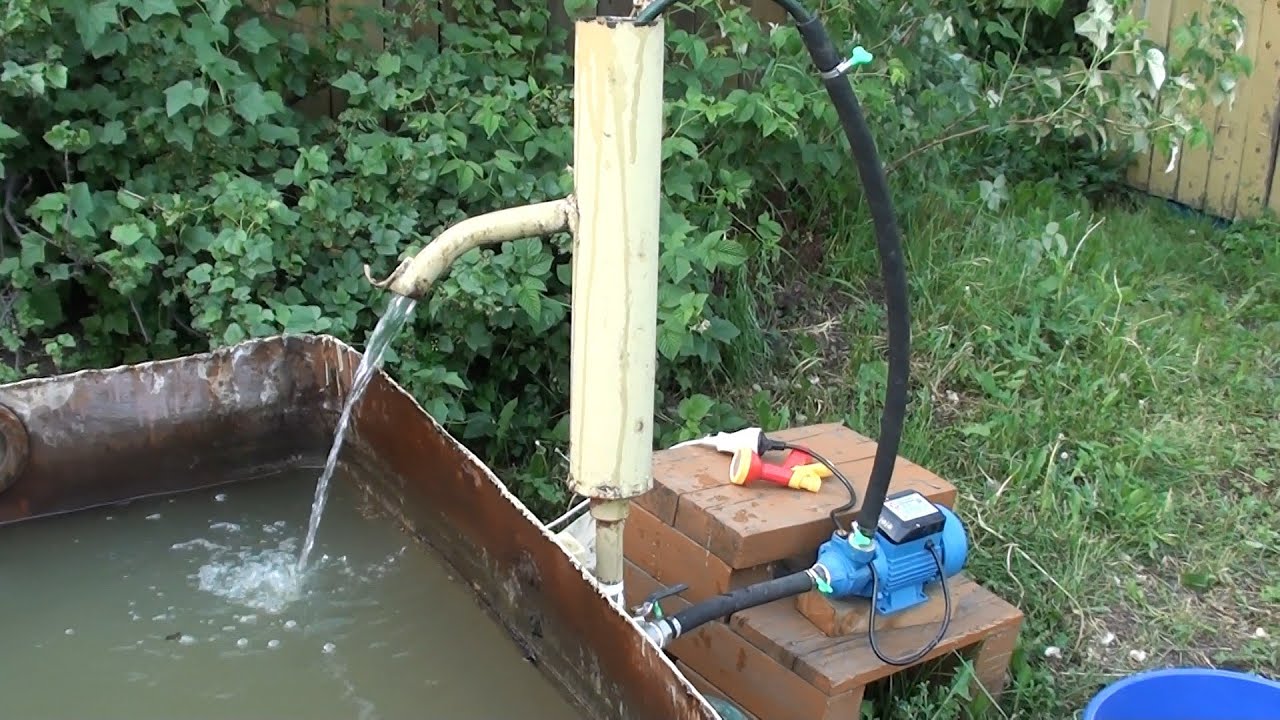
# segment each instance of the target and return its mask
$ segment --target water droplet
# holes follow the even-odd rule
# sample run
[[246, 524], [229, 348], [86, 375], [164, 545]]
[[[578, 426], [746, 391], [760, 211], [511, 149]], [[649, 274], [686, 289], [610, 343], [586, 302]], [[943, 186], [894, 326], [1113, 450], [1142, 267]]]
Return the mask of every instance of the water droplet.
[[149, 515], [145, 518], [148, 520], [157, 520], [161, 518], [161, 514], [159, 513], [156, 513]]
[[323, 652], [326, 654], [332, 654], [336, 650], [336, 646], [332, 643], [325, 643], [323, 647]]
[[283, 627], [287, 630], [294, 630], [297, 626], [297, 622], [293, 620], [289, 620], [284, 623]]
[[247, 647], [249, 643], [246, 638], [239, 638], [236, 643], [237, 647], [242, 649]]
[[227, 625], [220, 628], [225, 632], [229, 632], [233, 631], [237, 628], [236, 627], [232, 625]]
[[225, 502], [228, 496], [224, 493], [217, 493], [214, 498], [216, 502]]
[[66, 636], [70, 636], [75, 634], [75, 632], [73, 628], [68, 628], [64, 631]]
[[192, 645], [196, 642], [195, 638], [189, 635], [183, 634], [179, 639], [179, 643], [183, 645]]
[[268, 640], [267, 647], [273, 649], [278, 648], [280, 644], [280, 641], [276, 639]]

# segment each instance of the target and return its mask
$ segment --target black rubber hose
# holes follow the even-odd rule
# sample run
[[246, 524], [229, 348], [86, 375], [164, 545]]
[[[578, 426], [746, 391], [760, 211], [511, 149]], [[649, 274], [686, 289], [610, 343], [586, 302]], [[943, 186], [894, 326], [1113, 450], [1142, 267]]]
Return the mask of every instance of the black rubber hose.
[[[910, 321], [906, 275], [900, 234], [884, 170], [874, 142], [850, 82], [836, 69], [841, 59], [821, 21], [796, 0], [775, 0], [794, 20], [835, 107], [856, 163], [874, 225], [885, 293], [888, 343], [887, 361], [888, 377], [878, 445], [866, 493], [857, 518], [858, 529], [868, 538], [874, 535], [896, 462], [902, 434], [908, 396], [910, 364]], [[635, 17], [638, 22], [647, 23], [656, 19], [675, 0], [654, 0]]]
[[744, 587], [693, 605], [660, 621], [668, 623], [672, 630], [673, 639], [709, 622], [730, 616], [735, 613], [781, 599], [800, 595], [815, 587], [815, 578], [806, 570]]
[[[655, 0], [641, 10], [635, 17], [636, 23], [645, 24], [652, 22], [673, 4], [676, 0]], [[795, 0], [775, 0], [775, 3], [781, 7], [798, 23], [803, 22], [811, 17], [808, 11]]]
[[885, 293], [888, 342], [888, 379], [877, 449], [868, 485], [857, 519], [858, 527], [864, 536], [872, 537], [875, 532], [897, 458], [901, 439], [908, 396], [910, 353], [910, 323], [907, 282], [900, 234], [884, 170], [877, 153], [873, 137], [862, 113], [851, 84], [842, 74], [833, 72], [841, 60], [819, 18], [811, 16], [797, 25], [815, 63], [823, 75], [823, 82], [834, 105], [854, 156], [874, 224]]

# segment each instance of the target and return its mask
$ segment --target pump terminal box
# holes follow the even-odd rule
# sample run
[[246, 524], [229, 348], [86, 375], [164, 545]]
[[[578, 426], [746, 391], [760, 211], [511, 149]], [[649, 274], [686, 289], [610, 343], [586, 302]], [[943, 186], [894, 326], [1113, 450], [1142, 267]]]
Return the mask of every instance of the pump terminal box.
[[905, 490], [886, 497], [878, 523], [878, 531], [893, 544], [901, 544], [909, 542], [941, 532], [945, 523], [945, 518], [939, 509], [917, 490]]

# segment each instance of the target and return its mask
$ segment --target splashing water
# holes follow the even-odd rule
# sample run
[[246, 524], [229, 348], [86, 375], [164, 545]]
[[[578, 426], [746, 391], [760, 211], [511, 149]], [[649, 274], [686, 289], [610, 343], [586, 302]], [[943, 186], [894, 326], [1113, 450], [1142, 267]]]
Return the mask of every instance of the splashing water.
[[377, 369], [381, 366], [383, 357], [390, 344], [410, 317], [416, 305], [413, 299], [397, 295], [390, 303], [370, 336], [338, 423], [334, 441], [329, 452], [325, 467], [317, 484], [306, 538], [297, 565], [297, 571], [299, 575], [305, 572], [308, 559], [314, 547], [317, 532], [327, 499], [328, 489], [349, 424], [351, 415]]

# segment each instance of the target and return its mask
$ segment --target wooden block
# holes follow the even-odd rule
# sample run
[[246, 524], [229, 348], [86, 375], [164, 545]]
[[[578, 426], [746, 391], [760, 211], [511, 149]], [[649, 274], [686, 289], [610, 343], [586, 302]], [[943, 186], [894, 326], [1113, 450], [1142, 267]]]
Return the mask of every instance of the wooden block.
[[[703, 447], [689, 447], [655, 453], [653, 489], [640, 498], [637, 503], [734, 568], [748, 568], [813, 551], [831, 535], [830, 510], [847, 502], [847, 492], [835, 478], [825, 479], [821, 492], [813, 493], [769, 485], [735, 486], [727, 480], [731, 456]], [[862, 501], [873, 465], [876, 443], [839, 424], [829, 424], [790, 429], [775, 434], [778, 438], [805, 445], [828, 459], [847, 476]], [[950, 506], [955, 502], [955, 487], [938, 476], [900, 456], [896, 464], [890, 492], [914, 488], [934, 502]]]
[[[857, 718], [864, 689], [858, 688], [832, 697], [804, 680], [734, 632], [724, 623], [709, 623], [674, 641], [668, 651], [739, 706], [763, 720], [794, 720], [798, 718], [821, 720]], [[628, 561], [624, 583], [628, 605], [634, 604], [631, 598], [642, 598], [658, 588], [660, 583]], [[670, 614], [686, 608], [690, 604], [679, 598], [670, 598], [662, 602], [665, 613]]]
[[[870, 601], [860, 598], [845, 600], [833, 599], [815, 590], [796, 598], [795, 605], [798, 612], [829, 637], [838, 637], [867, 632], [870, 619]], [[915, 625], [925, 625], [939, 620], [944, 614], [945, 602], [939, 586], [935, 585], [930, 590], [927, 601], [909, 609], [887, 616], [877, 616], [876, 623], [877, 631], [888, 630]], [[964, 576], [960, 575], [950, 581], [954, 584]]]
[[[988, 638], [1008, 633], [1016, 635], [1023, 616], [1019, 610], [964, 576], [957, 576], [952, 584], [953, 614], [949, 630], [940, 643], [916, 664], [922, 664], [956, 651], [974, 647]], [[901, 670], [878, 659], [869, 646], [867, 635], [863, 633], [841, 638], [828, 638], [828, 643], [797, 657], [794, 666], [796, 673], [826, 693], [839, 694], [853, 688], [860, 688]], [[931, 618], [925, 622], [881, 631], [877, 624], [877, 641], [882, 652], [892, 657], [907, 655], [922, 647], [936, 635], [940, 618]]]
[[1000, 632], [989, 636], [979, 645], [974, 661], [975, 679], [992, 698], [998, 698], [1003, 691], [1008, 678], [1008, 671], [1021, 625], [1020, 619]]
[[[699, 446], [688, 446], [680, 448], [662, 450], [654, 454], [652, 466], [654, 485], [650, 491], [636, 499], [635, 503], [648, 510], [666, 524], [673, 525], [679, 497], [690, 492], [729, 485], [727, 475], [730, 457], [711, 448]], [[769, 435], [779, 439], [799, 443], [842, 426], [836, 423], [783, 430]]]
[[698, 602], [746, 585], [771, 578], [771, 569], [769, 565], [743, 569], [730, 568], [727, 564], [641, 507], [633, 507], [625, 524], [623, 545], [625, 557], [666, 587], [685, 582], [690, 586], [682, 595], [687, 601]]

